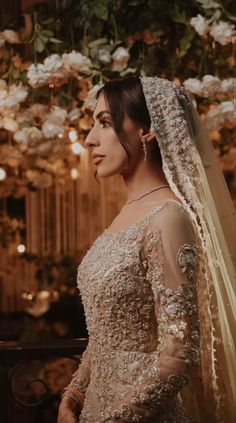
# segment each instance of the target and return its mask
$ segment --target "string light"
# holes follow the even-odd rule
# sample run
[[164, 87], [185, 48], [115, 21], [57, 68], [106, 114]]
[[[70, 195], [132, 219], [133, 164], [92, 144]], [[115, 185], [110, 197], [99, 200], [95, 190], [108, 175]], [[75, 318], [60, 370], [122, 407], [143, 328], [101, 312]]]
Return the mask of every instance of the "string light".
[[72, 168], [70, 174], [71, 174], [71, 178], [75, 180], [76, 179], [79, 177], [79, 172], [76, 168]]
[[17, 251], [21, 254], [25, 252], [26, 248], [24, 244], [19, 244], [17, 247]]
[[72, 150], [74, 154], [80, 154], [82, 151], [82, 147], [78, 142], [74, 142], [71, 146], [71, 150]]
[[6, 176], [6, 172], [4, 168], [0, 167], [0, 181], [1, 181], [5, 180]]
[[71, 142], [76, 142], [78, 139], [78, 135], [76, 130], [74, 129], [72, 130], [70, 130], [69, 133], [69, 138]]

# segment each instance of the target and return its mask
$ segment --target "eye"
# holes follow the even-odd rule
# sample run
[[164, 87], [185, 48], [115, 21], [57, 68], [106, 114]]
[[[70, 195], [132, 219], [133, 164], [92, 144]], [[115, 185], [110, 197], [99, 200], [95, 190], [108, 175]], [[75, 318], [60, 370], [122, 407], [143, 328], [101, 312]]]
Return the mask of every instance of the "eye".
[[108, 121], [104, 120], [100, 119], [102, 120], [99, 120], [99, 122], [103, 128], [109, 126], [110, 124]]

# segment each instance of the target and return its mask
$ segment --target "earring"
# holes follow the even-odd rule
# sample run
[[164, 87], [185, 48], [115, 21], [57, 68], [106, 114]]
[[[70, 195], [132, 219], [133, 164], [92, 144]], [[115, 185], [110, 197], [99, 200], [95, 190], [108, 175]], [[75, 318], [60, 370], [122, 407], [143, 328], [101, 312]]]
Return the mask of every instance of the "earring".
[[142, 145], [144, 153], [144, 160], [145, 162], [147, 158], [147, 154], [146, 141], [144, 137], [141, 138], [142, 144]]

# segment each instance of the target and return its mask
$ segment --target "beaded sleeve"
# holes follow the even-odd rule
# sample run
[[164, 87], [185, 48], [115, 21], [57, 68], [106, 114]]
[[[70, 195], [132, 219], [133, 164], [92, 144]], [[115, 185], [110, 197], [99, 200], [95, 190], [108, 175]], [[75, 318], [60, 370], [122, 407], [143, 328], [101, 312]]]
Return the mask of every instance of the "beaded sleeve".
[[90, 345], [89, 341], [87, 346], [81, 357], [81, 360], [78, 369], [74, 373], [70, 382], [68, 386], [65, 387], [62, 393], [62, 397], [65, 396], [69, 396], [75, 400], [80, 406], [82, 409], [84, 401], [86, 392], [90, 379]]
[[198, 369], [200, 357], [200, 343], [197, 298], [198, 256], [197, 252], [196, 233], [186, 210], [175, 210], [171, 209], [162, 213], [152, 219], [147, 228], [140, 255], [142, 266], [146, 274], [146, 278], [151, 285], [154, 299], [157, 330], [155, 364], [151, 373], [144, 384], [135, 386], [102, 422], [149, 422], [163, 414], [178, 393], [188, 382], [191, 372]]

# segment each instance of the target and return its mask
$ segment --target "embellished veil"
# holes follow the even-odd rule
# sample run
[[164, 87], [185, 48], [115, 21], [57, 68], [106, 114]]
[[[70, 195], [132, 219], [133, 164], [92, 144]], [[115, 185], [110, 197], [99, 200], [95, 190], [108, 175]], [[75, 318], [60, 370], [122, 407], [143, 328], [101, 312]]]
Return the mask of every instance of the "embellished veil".
[[236, 213], [221, 169], [213, 147], [209, 140], [197, 113], [189, 97], [183, 88], [165, 79], [154, 77], [140, 77], [147, 106], [151, 120], [151, 130], [155, 133], [161, 153], [164, 173], [171, 188], [189, 212], [195, 224], [200, 241], [198, 299], [201, 340], [201, 362], [199, 378], [186, 395], [193, 405], [198, 421], [224, 422], [231, 423], [235, 421], [236, 404], [235, 393], [236, 384], [235, 379], [236, 373], [235, 338], [235, 319], [236, 305], [235, 298], [236, 278], [235, 274], [236, 258]]

